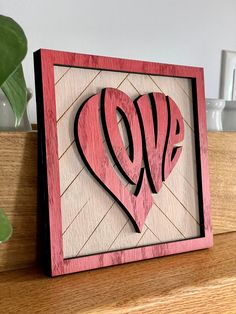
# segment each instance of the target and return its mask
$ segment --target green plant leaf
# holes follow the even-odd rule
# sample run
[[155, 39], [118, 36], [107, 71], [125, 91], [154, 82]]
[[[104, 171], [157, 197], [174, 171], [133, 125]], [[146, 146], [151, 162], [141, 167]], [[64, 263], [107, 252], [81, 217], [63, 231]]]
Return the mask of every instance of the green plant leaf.
[[23, 69], [21, 63], [17, 68], [8, 78], [2, 85], [1, 88], [10, 102], [12, 109], [15, 114], [16, 119], [15, 122], [15, 126], [19, 126], [22, 117], [25, 111], [27, 104], [27, 90], [23, 72]]
[[0, 15], [0, 87], [5, 81], [19, 65], [24, 58], [27, 52], [27, 40], [23, 30], [14, 20], [6, 16]]
[[12, 227], [7, 217], [2, 209], [0, 207], [0, 243], [5, 242], [11, 237], [12, 233]]

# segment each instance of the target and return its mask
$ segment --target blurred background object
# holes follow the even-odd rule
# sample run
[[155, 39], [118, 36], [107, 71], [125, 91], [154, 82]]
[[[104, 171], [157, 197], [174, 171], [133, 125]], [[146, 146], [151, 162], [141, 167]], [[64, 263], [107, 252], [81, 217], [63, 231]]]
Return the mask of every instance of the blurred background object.
[[207, 127], [209, 131], [222, 131], [222, 110], [224, 109], [225, 105], [225, 100], [221, 99], [206, 99], [206, 103], [207, 119]]
[[222, 115], [222, 123], [224, 131], [236, 131], [236, 51], [223, 50], [222, 53], [221, 71], [220, 84], [220, 97], [226, 100], [224, 109]]

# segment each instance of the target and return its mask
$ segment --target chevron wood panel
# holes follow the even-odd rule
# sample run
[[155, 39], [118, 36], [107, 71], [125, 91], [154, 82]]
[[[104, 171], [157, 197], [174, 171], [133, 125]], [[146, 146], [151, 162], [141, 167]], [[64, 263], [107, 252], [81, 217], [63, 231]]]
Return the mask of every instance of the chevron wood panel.
[[[62, 73], [65, 74], [64, 79], [59, 79], [59, 80], [55, 87], [56, 91], [57, 115], [57, 120], [59, 120], [62, 116], [73, 104], [75, 100], [79, 97], [99, 72], [98, 70], [91, 70], [87, 71], [86, 69], [70, 68], [68, 72], [64, 73], [64, 68]], [[83, 81], [78, 85], [77, 83], [80, 77], [83, 77]], [[63, 90], [63, 93], [58, 93], [57, 90]]]
[[54, 68], [54, 79], [55, 83], [59, 83], [58, 82], [63, 76], [64, 74], [65, 76], [66, 72], [70, 70], [70, 67], [58, 66]]
[[[192, 94], [190, 80], [179, 78], [152, 76], [147, 75], [64, 67], [54, 66], [54, 73], [57, 109], [57, 125], [61, 200], [64, 258], [89, 255], [97, 253], [153, 244], [197, 237], [200, 233], [196, 175], [194, 133], [192, 107]], [[143, 94], [153, 92], [163, 92], [169, 95], [178, 105], [184, 118], [185, 134], [182, 154], [176, 166], [166, 181], [158, 194], [153, 194], [154, 202], [141, 233], [136, 233], [126, 214], [105, 190], [98, 184], [85, 167], [79, 155], [74, 139], [74, 119], [80, 105], [89, 97], [95, 94], [105, 87], [117, 88], [127, 94], [132, 100]], [[129, 150], [122, 119], [118, 117], [119, 128], [125, 145]]]
[[[193, 120], [193, 111], [191, 110], [192, 98], [190, 97], [183, 97], [183, 79], [165, 77], [161, 76], [151, 76], [151, 78], [155, 83], [161, 90], [161, 91], [167, 95], [171, 95], [173, 99], [178, 105], [185, 120], [192, 129], [194, 129]], [[191, 93], [191, 86], [188, 86], [188, 88], [186, 92], [188, 95]], [[178, 85], [178, 80], [181, 80], [179, 84]]]
[[192, 101], [192, 83], [189, 79], [185, 78], [178, 78], [176, 81], [176, 82], [181, 88], [190, 98]]

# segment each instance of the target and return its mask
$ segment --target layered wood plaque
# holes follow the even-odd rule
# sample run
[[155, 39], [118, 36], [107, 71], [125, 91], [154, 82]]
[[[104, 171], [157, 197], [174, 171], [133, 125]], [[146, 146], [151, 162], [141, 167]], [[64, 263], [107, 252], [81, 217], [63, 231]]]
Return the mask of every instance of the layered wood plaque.
[[201, 68], [181, 66], [62, 52], [41, 49], [35, 53], [35, 70], [41, 161], [41, 179], [40, 183], [43, 206], [47, 213], [45, 218], [50, 260], [50, 272], [53, 276], [140, 260], [210, 247], [212, 243], [208, 170], [207, 141], [203, 71]]

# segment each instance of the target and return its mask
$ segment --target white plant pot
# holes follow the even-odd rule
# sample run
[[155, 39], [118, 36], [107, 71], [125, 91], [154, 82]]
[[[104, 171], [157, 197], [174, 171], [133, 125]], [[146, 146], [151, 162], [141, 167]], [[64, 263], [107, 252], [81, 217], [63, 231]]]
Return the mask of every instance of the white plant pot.
[[[32, 130], [27, 114], [27, 109], [25, 112], [21, 121], [20, 125], [17, 127], [15, 127], [15, 116], [13, 112], [9, 102], [7, 98], [1, 89], [0, 90], [0, 131], [30, 131]], [[28, 100], [30, 99], [31, 95], [30, 91], [28, 91]]]
[[224, 109], [225, 105], [225, 100], [221, 99], [206, 99], [206, 103], [207, 121], [207, 129], [210, 131], [222, 131], [222, 110]]
[[233, 101], [226, 101], [225, 107], [223, 111], [222, 116], [223, 130], [226, 131], [235, 131], [236, 129], [236, 102], [235, 100]]

